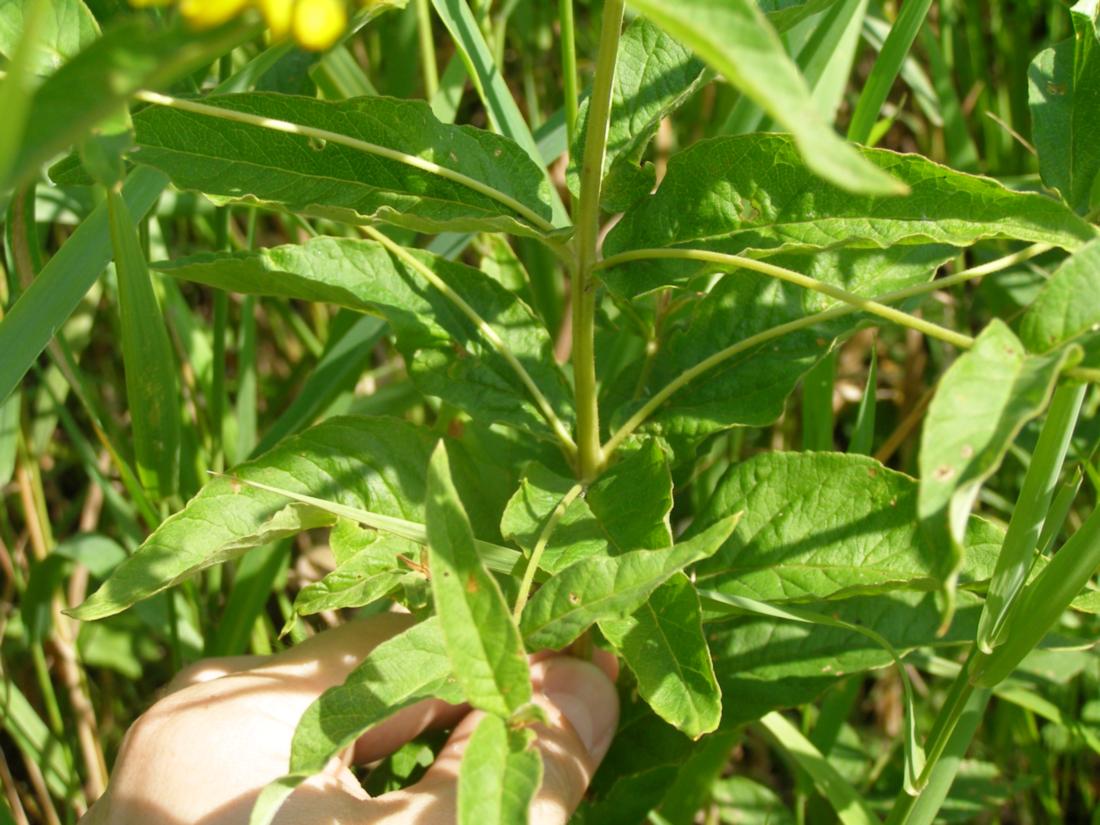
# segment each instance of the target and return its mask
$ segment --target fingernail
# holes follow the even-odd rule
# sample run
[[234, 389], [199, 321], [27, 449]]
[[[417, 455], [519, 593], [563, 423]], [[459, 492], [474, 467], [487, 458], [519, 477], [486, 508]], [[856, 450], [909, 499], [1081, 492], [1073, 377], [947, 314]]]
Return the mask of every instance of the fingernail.
[[543, 682], [543, 693], [564, 715], [580, 739], [594, 762], [598, 763], [606, 754], [617, 727], [619, 708], [618, 697], [613, 685], [602, 670], [592, 664], [568, 657], [558, 657], [549, 662]]

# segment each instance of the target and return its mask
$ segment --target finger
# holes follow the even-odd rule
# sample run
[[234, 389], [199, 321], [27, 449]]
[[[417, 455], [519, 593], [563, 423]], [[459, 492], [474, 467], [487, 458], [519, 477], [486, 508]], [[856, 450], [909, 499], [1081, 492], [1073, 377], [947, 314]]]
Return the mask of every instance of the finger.
[[[596, 769], [606, 753], [617, 725], [619, 708], [616, 690], [605, 672], [595, 665], [568, 657], [557, 657], [535, 663], [531, 668], [537, 701], [547, 712], [548, 724], [533, 726], [537, 734], [536, 745], [542, 756], [544, 769], [543, 781], [532, 805], [530, 820], [534, 825], [564, 825], [580, 801]], [[366, 802], [359, 822], [381, 825], [442, 825], [456, 821], [458, 776], [463, 753], [483, 714], [471, 712], [458, 726], [423, 779], [413, 787]]]

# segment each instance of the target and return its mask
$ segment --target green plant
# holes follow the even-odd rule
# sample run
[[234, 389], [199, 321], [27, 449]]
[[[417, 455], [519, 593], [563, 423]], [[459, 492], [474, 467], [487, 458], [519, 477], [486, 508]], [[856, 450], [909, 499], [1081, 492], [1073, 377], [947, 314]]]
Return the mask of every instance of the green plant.
[[[132, 621], [153, 627], [178, 664], [198, 653], [189, 635], [205, 632], [207, 654], [270, 647], [265, 606], [271, 595], [293, 641], [320, 612], [401, 604], [424, 621], [382, 646], [302, 717], [288, 774], [261, 797], [252, 821], [267, 822], [287, 793], [373, 724], [422, 697], [462, 699], [490, 714], [475, 754], [531, 772], [522, 728], [534, 718], [526, 654], [545, 649], [612, 649], [626, 665], [623, 732], [577, 817], [588, 822], [688, 821], [738, 789], [722, 776], [739, 730], [789, 758], [802, 820], [829, 820], [815, 805], [824, 800], [842, 822], [931, 822], [945, 802], [991, 693], [1071, 730], [1098, 754], [1096, 725], [1022, 699], [1017, 668], [1095, 643], [1100, 516], [1078, 496], [1082, 473], [1092, 479], [1100, 310], [1100, 160], [1092, 147], [1100, 73], [1100, 22], [1095, 1], [1072, 7], [1073, 32], [1032, 64], [1030, 102], [1041, 179], [1000, 181], [972, 173], [979, 159], [940, 46], [956, 27], [957, 3], [907, 2], [879, 42], [867, 1], [609, 0], [585, 6], [431, 0], [455, 52], [441, 76], [429, 4], [415, 2], [400, 18], [417, 39], [425, 100], [376, 94], [360, 46], [398, 1], [370, 4], [324, 57], [260, 38], [261, 24], [247, 15], [199, 33], [165, 15], [117, 11], [105, 32], [81, 0], [0, 0], [0, 50], [8, 59], [0, 95], [10, 120], [0, 138], [11, 302], [0, 325], [0, 479], [16, 478], [36, 562], [17, 581], [21, 635], [48, 718], [44, 723], [13, 681], [5, 730], [23, 752], [53, 754], [39, 766], [54, 797], [79, 798], [81, 785], [42, 645], [74, 646], [71, 626], [50, 609], [77, 561], [103, 584], [68, 615], [133, 639]], [[834, 452], [837, 356], [874, 326], [893, 348], [921, 335], [941, 368], [909, 460], [920, 480], [891, 468], [875, 394], [878, 348], [845, 452]], [[879, 53], [855, 96], [849, 138], [882, 143], [903, 109], [887, 102], [898, 75], [923, 90], [909, 51], [925, 32], [948, 162], [845, 142], [834, 129], [865, 20]], [[56, 542], [35, 461], [58, 421], [115, 518], [109, 536]], [[124, 428], [92, 381], [69, 320], [111, 260], [125, 394], [133, 425]], [[864, 675], [881, 670], [897, 681], [904, 721], [873, 778], [843, 775], [835, 756]], [[510, 14], [561, 36], [563, 78], [541, 78], [563, 110], [542, 126], [535, 69], [521, 66], [531, 118], [523, 116], [502, 72]], [[63, 193], [93, 184], [99, 201], [43, 266], [38, 226], [41, 166], [75, 145], [48, 173]], [[335, 568], [287, 598], [288, 541], [329, 534]], [[929, 297], [1002, 272], [1034, 276], [1005, 307], [980, 292], [956, 300], [954, 319]], [[350, 390], [387, 341], [386, 370], [407, 373], [395, 400], [355, 400]], [[295, 397], [260, 435], [257, 382], [287, 367]], [[575, 19], [589, 22], [595, 63], [590, 89], [578, 96]], [[805, 451], [766, 448], [791, 437], [781, 420], [800, 384]], [[271, 307], [267, 327], [300, 340], [299, 355], [262, 343], [256, 302]], [[234, 406], [229, 404], [230, 294], [241, 295]], [[949, 685], [939, 708], [914, 687], [910, 661]], [[168, 186], [215, 203], [162, 211], [147, 218]], [[454, 125], [467, 78], [485, 128]], [[43, 437], [27, 409], [45, 394], [55, 402]], [[651, 143], [673, 121], [686, 148], [671, 153]], [[80, 741], [84, 778], [103, 769], [94, 742]], [[80, 704], [82, 664], [76, 656], [68, 701]], [[211, 335], [193, 306], [208, 294]], [[777, 711], [802, 708], [802, 730]], [[385, 665], [415, 655], [417, 669]], [[711, 118], [693, 110], [710, 94]], [[569, 148], [569, 166], [549, 168]]]

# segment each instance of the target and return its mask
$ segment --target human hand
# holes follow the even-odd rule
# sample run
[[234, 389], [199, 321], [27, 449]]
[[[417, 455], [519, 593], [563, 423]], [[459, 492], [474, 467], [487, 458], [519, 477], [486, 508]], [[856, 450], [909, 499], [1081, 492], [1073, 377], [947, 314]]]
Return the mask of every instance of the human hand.
[[[236, 657], [200, 662], [180, 673], [168, 688], [169, 692], [136, 721], [126, 735], [107, 791], [82, 820], [80, 825], [246, 825], [256, 796], [265, 785], [287, 772], [294, 730], [303, 712], [325, 689], [341, 683], [372, 648], [414, 623], [408, 615], [386, 613], [326, 631], [285, 652], [271, 657]], [[482, 714], [431, 699], [411, 706], [364, 734], [347, 753], [295, 790], [275, 818], [275, 825], [439, 825], [456, 822], [458, 769], [463, 751]], [[531, 669], [537, 702], [547, 711], [548, 724], [534, 726], [544, 764], [544, 779], [530, 812], [530, 825], [563, 825], [578, 804], [597, 766], [607, 751], [618, 720], [618, 700], [612, 681], [616, 667], [612, 659], [597, 659], [599, 666], [568, 657], [533, 657]], [[423, 779], [412, 787], [371, 799], [349, 769], [351, 763], [368, 763], [384, 757], [429, 727], [444, 728], [456, 728]]]

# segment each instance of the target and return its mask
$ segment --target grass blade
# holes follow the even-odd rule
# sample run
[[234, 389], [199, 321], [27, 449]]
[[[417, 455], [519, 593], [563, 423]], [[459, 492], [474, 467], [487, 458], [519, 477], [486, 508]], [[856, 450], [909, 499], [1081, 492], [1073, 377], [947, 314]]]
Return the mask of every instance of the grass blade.
[[848, 129], [848, 138], [857, 143], [867, 143], [888, 95], [908, 53], [923, 24], [933, 0], [909, 0], [902, 7], [897, 19], [885, 41], [861, 94]]
[[181, 429], [180, 403], [174, 355], [135, 226], [122, 195], [113, 189], [108, 194], [109, 223], [118, 280], [123, 354], [127, 399], [131, 412], [137, 470], [144, 486], [155, 499], [165, 499], [174, 494], [178, 488]]
[[859, 794], [836, 770], [808, 739], [790, 722], [778, 712], [771, 712], [762, 719], [760, 723], [786, 753], [811, 777], [815, 786], [831, 805], [843, 825], [878, 825], [879, 820], [863, 801]]
[[[6, 399], [59, 328], [71, 314], [111, 259], [112, 251], [108, 230], [108, 211], [105, 203], [95, 209], [47, 264], [31, 285], [23, 293], [0, 324], [0, 351], [6, 355], [0, 362], [0, 399]], [[167, 184], [167, 178], [159, 172], [140, 168], [132, 174], [123, 189], [122, 196], [131, 215], [140, 218], [151, 208]]]
[[1079, 384], [1065, 384], [1056, 390], [1025, 476], [994, 571], [979, 624], [977, 642], [980, 650], [988, 654], [1003, 641], [1003, 631], [1007, 615], [1025, 583], [1035, 558], [1035, 551], [1048, 513], [1087, 387]]
[[[485, 105], [495, 130], [517, 142], [550, 178], [542, 164], [542, 157], [532, 134], [504, 80], [504, 75], [497, 65], [466, 0], [432, 0], [433, 6], [450, 33], [467, 67], [467, 71]], [[551, 184], [552, 202], [552, 223], [559, 228], [569, 226], [570, 220], [555, 187]]]

